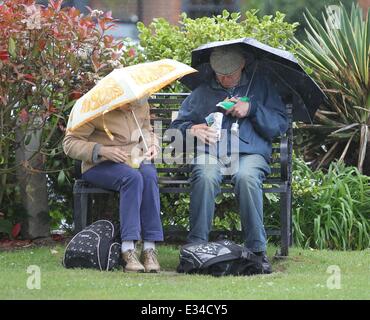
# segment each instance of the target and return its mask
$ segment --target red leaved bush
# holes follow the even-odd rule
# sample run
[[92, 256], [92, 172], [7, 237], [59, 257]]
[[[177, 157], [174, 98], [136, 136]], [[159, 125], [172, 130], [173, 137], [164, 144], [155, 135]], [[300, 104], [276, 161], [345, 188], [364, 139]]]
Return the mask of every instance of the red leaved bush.
[[117, 61], [121, 54], [123, 45], [104, 33], [114, 25], [111, 14], [92, 11], [90, 15], [84, 17], [75, 7], [61, 9], [62, 0], [54, 1], [50, 0], [49, 7], [42, 7], [29, 0], [9, 0], [0, 5], [0, 63], [1, 77], [0, 94], [2, 103], [5, 108], [17, 104], [19, 110], [35, 106], [39, 109], [47, 110], [48, 106], [44, 102], [56, 99], [59, 103], [62, 98], [63, 107], [68, 104], [71, 91], [86, 92], [101, 75], [106, 75], [115, 65], [113, 61]]
[[0, 209], [6, 188], [9, 184], [9, 174], [15, 171], [16, 167], [23, 164], [17, 163], [14, 155], [19, 145], [15, 132], [18, 127], [27, 133], [27, 127], [35, 123], [35, 119], [42, 119], [38, 123], [42, 131], [39, 152], [46, 156], [47, 168], [55, 171], [61, 168], [48, 162], [61, 152], [61, 139], [68, 114], [75, 100], [92, 88], [98, 80], [107, 74], [114, 68], [122, 66], [119, 61], [122, 55], [128, 55], [123, 44], [105, 33], [115, 25], [111, 13], [93, 10], [87, 15], [82, 15], [80, 11], [72, 7], [61, 8], [62, 0], [50, 0], [47, 7], [39, 5], [33, 0], [4, 0], [0, 6], [0, 196]]

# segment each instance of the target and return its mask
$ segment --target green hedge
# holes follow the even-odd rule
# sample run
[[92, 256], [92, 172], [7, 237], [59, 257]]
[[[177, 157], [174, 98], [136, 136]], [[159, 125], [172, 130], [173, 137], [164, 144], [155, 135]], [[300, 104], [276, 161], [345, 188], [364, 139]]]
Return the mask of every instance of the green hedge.
[[295, 162], [295, 169], [293, 173], [293, 209], [294, 239], [296, 244], [303, 247], [307, 247], [349, 250], [356, 249], [364, 249], [370, 247], [370, 177], [361, 174], [356, 167], [347, 167], [341, 162], [333, 162], [326, 173], [321, 170], [313, 171], [304, 162], [298, 158]]
[[[136, 54], [128, 60], [126, 56], [125, 64], [130, 64], [167, 58], [174, 59], [187, 64], [191, 64], [191, 51], [201, 45], [209, 42], [233, 39], [247, 37], [253, 37], [269, 45], [294, 52], [297, 47], [289, 42], [294, 37], [294, 32], [298, 24], [294, 23], [289, 23], [285, 21], [285, 14], [277, 12], [275, 16], [268, 15], [261, 17], [257, 17], [257, 10], [253, 10], [247, 11], [243, 17], [238, 13], [231, 13], [224, 10], [222, 15], [192, 19], [188, 17], [185, 13], [181, 14], [179, 24], [174, 25], [163, 18], [156, 18], [146, 27], [141, 21], [137, 25], [139, 32], [139, 37], [140, 43], [139, 48], [133, 48]], [[183, 86], [176, 81], [169, 90], [176, 91], [181, 91], [185, 90]]]

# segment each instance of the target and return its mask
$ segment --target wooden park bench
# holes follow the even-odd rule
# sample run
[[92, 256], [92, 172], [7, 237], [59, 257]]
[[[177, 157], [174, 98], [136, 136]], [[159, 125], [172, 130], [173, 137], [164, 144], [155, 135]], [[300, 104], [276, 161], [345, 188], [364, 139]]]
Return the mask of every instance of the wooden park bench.
[[[273, 151], [271, 161], [271, 173], [265, 181], [263, 191], [266, 193], [280, 193], [280, 230], [265, 230], [268, 236], [272, 235], [279, 236], [281, 244], [279, 254], [282, 256], [287, 256], [289, 247], [291, 243], [291, 228], [292, 224], [291, 217], [291, 198], [292, 194], [291, 185], [292, 163], [292, 104], [286, 105], [289, 122], [289, 128], [286, 134], [273, 140]], [[81, 179], [80, 174], [80, 163], [77, 163], [77, 171], [73, 189], [74, 205], [74, 219], [75, 233], [81, 230], [88, 224], [91, 205], [91, 195], [96, 194], [111, 194], [116, 192], [97, 187]], [[190, 191], [190, 182], [191, 166], [186, 164], [172, 164], [174, 165], [157, 166], [159, 181], [160, 193], [182, 193]], [[161, 123], [163, 132], [167, 129], [171, 122], [176, 116], [179, 107], [182, 101], [187, 97], [188, 93], [172, 94], [159, 93], [152, 96], [149, 100], [151, 107], [151, 115], [152, 123], [155, 127], [156, 121]], [[231, 178], [225, 177], [221, 190], [222, 193], [232, 193]], [[162, 142], [162, 156], [165, 157], [164, 151], [169, 142]]]

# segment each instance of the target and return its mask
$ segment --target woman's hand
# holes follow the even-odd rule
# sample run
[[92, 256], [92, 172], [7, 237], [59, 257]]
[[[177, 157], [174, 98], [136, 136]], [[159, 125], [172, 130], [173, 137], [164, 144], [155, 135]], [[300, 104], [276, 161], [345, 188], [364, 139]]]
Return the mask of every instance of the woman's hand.
[[119, 163], [124, 163], [126, 162], [128, 158], [128, 154], [121, 148], [123, 147], [115, 146], [103, 146], [100, 148], [99, 155], [100, 155], [105, 158], [114, 162]]
[[201, 124], [193, 125], [190, 130], [190, 133], [200, 139], [203, 143], [208, 144], [215, 144], [217, 141], [217, 133], [215, 129], [211, 127], [204, 123]]
[[147, 151], [144, 155], [146, 160], [148, 160], [149, 161], [154, 159], [157, 158], [158, 154], [158, 147], [154, 145], [153, 145], [149, 147]]

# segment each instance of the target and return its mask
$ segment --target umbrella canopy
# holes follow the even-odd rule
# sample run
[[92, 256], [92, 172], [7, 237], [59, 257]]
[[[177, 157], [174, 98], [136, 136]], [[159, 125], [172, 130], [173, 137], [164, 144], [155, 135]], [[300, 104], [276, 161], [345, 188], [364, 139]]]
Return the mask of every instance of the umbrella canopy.
[[289, 99], [293, 104], [293, 120], [307, 122], [312, 122], [314, 115], [320, 104], [324, 102], [326, 96], [314, 80], [307, 75], [294, 56], [289, 52], [271, 47], [260, 42], [253, 38], [242, 38], [225, 41], [217, 41], [203, 45], [192, 51], [192, 61], [191, 65], [199, 71], [199, 73], [185, 77], [180, 81], [192, 90], [202, 83], [209, 80], [213, 73], [209, 63], [210, 54], [214, 48], [222, 46], [239, 46], [244, 52], [246, 57], [247, 65], [256, 66], [257, 70], [262, 70], [269, 75], [276, 86], [283, 100]]
[[110, 111], [152, 94], [166, 86], [175, 80], [183, 76], [197, 71], [187, 65], [177, 61], [169, 59], [165, 59], [157, 61], [139, 64], [119, 69], [114, 70], [97, 83], [93, 88], [80, 98], [76, 102], [71, 111], [68, 122], [67, 129], [72, 131], [86, 123]]

